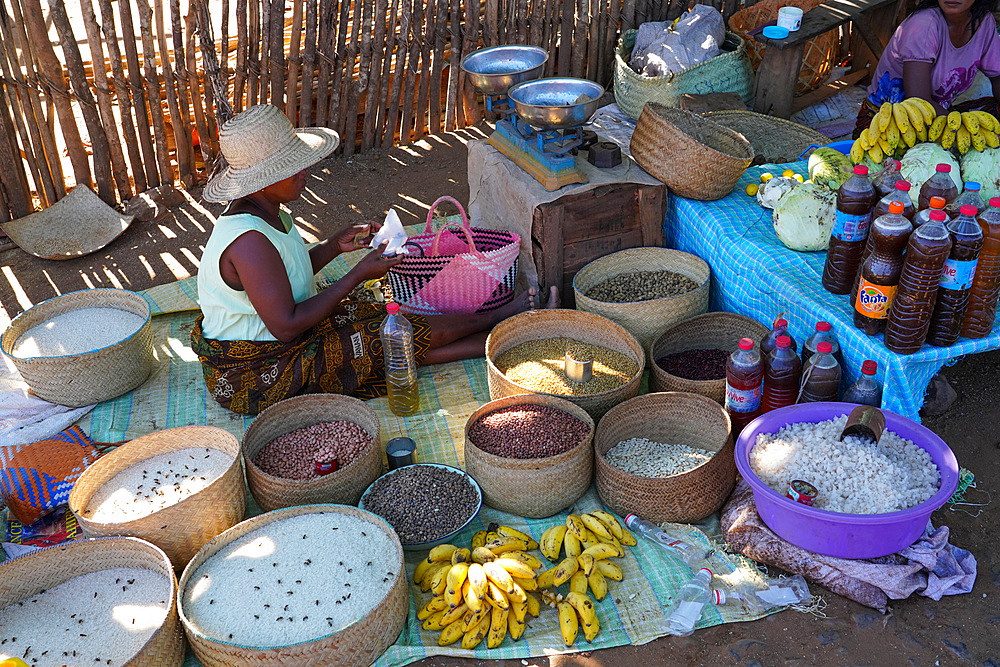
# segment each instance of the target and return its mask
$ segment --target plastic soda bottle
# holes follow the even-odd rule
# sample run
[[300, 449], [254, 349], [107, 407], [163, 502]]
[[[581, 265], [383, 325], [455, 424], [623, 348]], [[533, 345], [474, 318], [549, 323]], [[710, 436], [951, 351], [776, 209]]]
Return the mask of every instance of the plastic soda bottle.
[[684, 584], [678, 593], [668, 617], [668, 631], [672, 634], [678, 636], [687, 636], [693, 633], [695, 626], [700, 619], [705, 607], [711, 603], [712, 592], [711, 585], [713, 574], [708, 568], [701, 568], [694, 577]]
[[652, 522], [644, 520], [631, 512], [625, 519], [626, 526], [633, 532], [659, 545], [688, 564], [693, 570], [704, 566], [713, 551], [700, 548], [675, 537]]
[[[913, 223], [915, 228], [930, 221], [930, 213], [935, 210], [945, 211], [946, 203], [943, 197], [931, 197], [929, 208], [918, 211], [913, 218]], [[953, 216], [947, 215], [946, 211], [946, 223], [951, 220]]]
[[862, 366], [860, 378], [848, 388], [842, 399], [845, 402], [867, 405], [871, 405], [877, 408], [881, 408], [883, 388], [882, 384], [876, 379], [877, 367], [877, 362], [873, 360], [865, 360]]
[[949, 256], [952, 246], [951, 236], [945, 225], [946, 215], [943, 211], [938, 210], [931, 213], [931, 221], [917, 228], [910, 236], [898, 287], [888, 318], [884, 342], [889, 350], [903, 354], [916, 353], [924, 344], [939, 288], [940, 280], [944, 265]]
[[744, 338], [739, 341], [739, 348], [730, 355], [726, 365], [726, 407], [731, 419], [734, 440], [746, 425], [761, 414], [764, 369], [760, 354], [754, 350], [754, 341], [749, 338]]
[[984, 236], [984, 243], [979, 256], [978, 263], [961, 332], [962, 336], [970, 338], [982, 338], [992, 333], [1000, 290], [1000, 197], [995, 197], [990, 200], [989, 207], [981, 213], [977, 219]]
[[939, 196], [945, 199], [946, 205], [955, 199], [959, 194], [958, 188], [950, 174], [952, 165], [945, 163], [941, 163], [936, 166], [935, 174], [921, 185], [917, 205], [918, 211], [930, 207], [930, 199], [935, 196]]
[[843, 365], [841, 349], [835, 332], [833, 332], [831, 323], [827, 321], [818, 321], [815, 326], [815, 332], [804, 342], [801, 354], [801, 360], [803, 367], [817, 350], [817, 345], [821, 342], [829, 342], [832, 347], [832, 352], [835, 358]]
[[832, 345], [828, 342], [820, 342], [818, 346], [818, 350], [803, 367], [797, 403], [801, 403], [838, 400], [842, 374], [842, 367], [832, 354]]
[[797, 355], [791, 347], [791, 339], [787, 336], [778, 336], [776, 343], [776, 348], [769, 354], [769, 362], [765, 370], [764, 379], [764, 389], [762, 405], [762, 412], [766, 413], [772, 410], [794, 404], [798, 395], [801, 372], [801, 363]]
[[888, 215], [878, 218], [873, 224], [869, 242], [872, 252], [861, 267], [854, 316], [854, 325], [870, 336], [884, 331], [887, 316], [896, 292], [903, 264], [903, 255], [912, 227], [911, 223], [901, 215], [902, 204], [894, 201]]
[[868, 177], [868, 168], [862, 164], [854, 167], [854, 175], [842, 184], [837, 194], [834, 225], [829, 244], [822, 279], [823, 287], [834, 294], [849, 294], [855, 278], [870, 226], [873, 209], [878, 200], [878, 196]]
[[852, 309], [856, 309], [858, 292], [861, 278], [862, 268], [868, 260], [874, 250], [875, 244], [875, 240], [874, 225], [880, 224], [884, 227], [888, 224], [899, 225], [910, 224], [909, 231], [906, 232], [906, 238], [903, 239], [903, 244], [900, 250], [900, 256], [905, 248], [905, 244], [909, 234], [913, 228], [908, 219], [903, 216], [900, 207], [903, 205], [899, 202], [892, 202], [897, 204], [897, 208], [890, 205], [890, 211], [883, 216], [880, 216], [873, 221], [873, 226], [865, 245], [855, 282], [852, 288], [850, 302]]
[[892, 159], [890, 163], [889, 159], [885, 159], [882, 163], [884, 167], [872, 180], [873, 185], [879, 198], [887, 196], [895, 189], [897, 181], [900, 177], [901, 164], [900, 160]]
[[881, 198], [874, 208], [873, 215], [873, 220], [886, 214], [889, 213], [890, 204], [894, 201], [900, 202], [903, 206], [902, 215], [912, 222], [913, 219], [916, 214], [916, 208], [910, 196], [911, 185], [908, 181], [902, 180], [898, 180], [893, 191]]
[[940, 279], [940, 287], [927, 335], [926, 342], [939, 347], [952, 345], [956, 342], [963, 322], [976, 269], [979, 254], [984, 242], [983, 233], [976, 219], [974, 206], [967, 205], [962, 207], [959, 216], [949, 223], [947, 227], [953, 242], [950, 254], [944, 265]]
[[765, 338], [761, 340], [759, 346], [761, 359], [764, 367], [766, 370], [770, 353], [776, 348], [776, 342], [778, 337], [785, 336], [789, 337], [791, 349], [794, 351], [798, 348], [794, 339], [787, 330], [788, 324], [787, 320], [781, 316], [774, 321], [772, 330]]
[[391, 302], [386, 305], [387, 314], [380, 328], [388, 393], [388, 401], [390, 409], [396, 416], [408, 416], [418, 412], [420, 403], [417, 379], [417, 365], [415, 360], [412, 325], [400, 312], [398, 303]]
[[972, 205], [976, 207], [977, 215], [986, 209], [986, 203], [982, 197], [981, 192], [981, 184], [977, 182], [969, 181], [964, 183], [964, 191], [954, 200], [946, 206], [946, 211], [951, 217], [955, 217], [960, 211], [962, 205]]

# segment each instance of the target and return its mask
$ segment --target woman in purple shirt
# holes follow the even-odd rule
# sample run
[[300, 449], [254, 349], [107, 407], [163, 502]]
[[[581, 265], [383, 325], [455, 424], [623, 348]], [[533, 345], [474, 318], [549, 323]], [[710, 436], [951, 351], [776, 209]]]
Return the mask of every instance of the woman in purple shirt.
[[898, 27], [881, 57], [858, 118], [855, 137], [866, 127], [883, 102], [898, 102], [909, 97], [919, 97], [932, 103], [939, 114], [951, 110], [953, 100], [971, 86], [977, 71], [982, 71], [991, 81], [993, 95], [964, 103], [955, 107], [959, 111], [982, 109], [998, 115], [997, 105], [1000, 100], [1000, 37], [992, 12], [995, 0], [923, 0]]

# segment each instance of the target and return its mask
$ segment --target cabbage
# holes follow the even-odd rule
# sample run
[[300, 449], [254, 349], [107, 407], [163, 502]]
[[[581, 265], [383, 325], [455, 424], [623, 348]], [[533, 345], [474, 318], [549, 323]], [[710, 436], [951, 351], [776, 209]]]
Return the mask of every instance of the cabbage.
[[911, 183], [911, 191], [916, 199], [923, 183], [935, 174], [936, 166], [941, 163], [951, 164], [952, 169], [950, 175], [959, 191], [963, 190], [959, 165], [951, 153], [936, 144], [927, 142], [918, 144], [909, 150], [902, 159], [901, 177]]
[[782, 197], [799, 185], [798, 181], [792, 178], [786, 177], [773, 177], [760, 186], [757, 195], [758, 204], [764, 208], [773, 209]]
[[961, 158], [961, 175], [964, 180], [978, 182], [982, 185], [981, 195], [987, 203], [990, 198], [1000, 196], [1000, 148], [988, 148], [981, 152], [972, 149]]
[[836, 194], [824, 185], [813, 183], [800, 185], [779, 200], [773, 212], [773, 225], [779, 240], [789, 249], [806, 252], [821, 251], [827, 248], [835, 217]]

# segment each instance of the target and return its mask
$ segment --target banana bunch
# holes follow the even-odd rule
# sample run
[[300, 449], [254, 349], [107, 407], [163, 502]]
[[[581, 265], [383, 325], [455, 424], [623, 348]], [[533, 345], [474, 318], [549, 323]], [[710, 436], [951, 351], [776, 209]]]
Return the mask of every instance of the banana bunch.
[[955, 148], [962, 156], [971, 149], [979, 151], [1000, 146], [1000, 121], [988, 112], [975, 110], [967, 112], [952, 111], [946, 115], [938, 116], [932, 123], [928, 132], [928, 140], [939, 143], [945, 150]]
[[930, 127], [935, 121], [936, 114], [932, 104], [920, 98], [912, 97], [900, 103], [883, 103], [868, 128], [864, 129], [851, 147], [850, 157], [854, 163], [860, 163], [866, 155], [876, 164], [881, 163], [885, 157], [893, 157], [918, 143], [930, 140]]
[[479, 531], [473, 537], [469, 549], [446, 543], [434, 547], [415, 569], [413, 580], [424, 592], [433, 591], [433, 597], [416, 614], [425, 630], [440, 630], [439, 646], [449, 645], [461, 640], [463, 648], [473, 649], [486, 639], [488, 648], [497, 648], [508, 634], [516, 641], [526, 630], [526, 615], [539, 616], [540, 600], [528, 591], [537, 590], [536, 569], [542, 568], [542, 562], [527, 552], [539, 546], [530, 536], [510, 527], [490, 524], [488, 531]]

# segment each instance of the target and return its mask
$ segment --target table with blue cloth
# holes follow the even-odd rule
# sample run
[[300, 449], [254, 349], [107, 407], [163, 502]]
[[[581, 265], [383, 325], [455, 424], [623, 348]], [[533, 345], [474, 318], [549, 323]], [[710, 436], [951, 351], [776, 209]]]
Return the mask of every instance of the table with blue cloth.
[[815, 323], [820, 320], [830, 321], [842, 347], [849, 383], [859, 378], [862, 361], [870, 358], [878, 362], [878, 376], [884, 383], [883, 408], [917, 421], [928, 383], [941, 367], [967, 354], [1000, 349], [1000, 318], [990, 336], [977, 340], [960, 338], [956, 344], [943, 348], [925, 345], [914, 355], [901, 355], [886, 349], [881, 334], [870, 337], [855, 327], [848, 296], [833, 295], [822, 287], [821, 280], [826, 256], [825, 252], [806, 253], [789, 250], [778, 239], [773, 229], [771, 211], [761, 207], [744, 190], [749, 183], [758, 183], [763, 172], [778, 174], [789, 168], [804, 176], [807, 172], [805, 162], [759, 166], [748, 169], [732, 192], [722, 200], [705, 202], [670, 196], [664, 225], [667, 246], [697, 255], [709, 263], [712, 271], [711, 309], [735, 312], [751, 317], [769, 326], [778, 314], [784, 313], [791, 333], [799, 344], [814, 332]]

